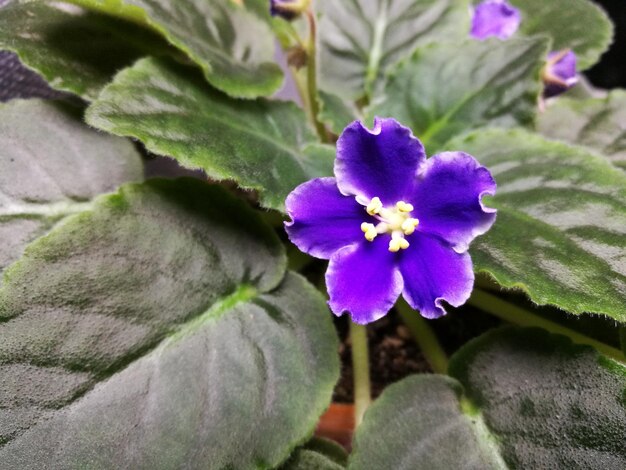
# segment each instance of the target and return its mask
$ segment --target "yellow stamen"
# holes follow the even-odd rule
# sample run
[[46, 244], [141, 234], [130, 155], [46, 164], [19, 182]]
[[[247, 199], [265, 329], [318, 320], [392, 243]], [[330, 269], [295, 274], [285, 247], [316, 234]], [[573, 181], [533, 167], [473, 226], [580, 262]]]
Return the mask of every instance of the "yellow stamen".
[[393, 252], [397, 252], [401, 249], [406, 249], [409, 247], [409, 243], [400, 232], [395, 232], [392, 234], [392, 238], [389, 244], [389, 251]]
[[399, 201], [396, 203], [396, 207], [399, 212], [403, 212], [405, 213], [412, 212], [415, 208], [410, 204], [403, 201]]
[[372, 224], [363, 222], [361, 225], [361, 229], [364, 233], [365, 234], [365, 238], [370, 242], [374, 240], [378, 234], [376, 227]]
[[[389, 242], [389, 251], [396, 252], [409, 247], [409, 243], [404, 236], [413, 234], [419, 223], [418, 219], [410, 217], [411, 213], [414, 209], [413, 205], [401, 200], [396, 202], [395, 207], [384, 207], [379, 197], [375, 197], [370, 200], [366, 207], [366, 212], [379, 222], [375, 225], [364, 221], [361, 225], [361, 229], [365, 237], [369, 241], [373, 241], [378, 235], [387, 234], [391, 235], [391, 239]], [[364, 204], [366, 201], [357, 199], [360, 204]]]
[[374, 197], [374, 199], [373, 197], [368, 205], [367, 204], [366, 210], [368, 214], [374, 216], [372, 215], [378, 214], [383, 207], [383, 205], [379, 197]]
[[415, 230], [419, 223], [419, 220], [415, 218], [408, 218], [402, 223], [401, 227], [405, 235], [409, 235], [413, 234]]

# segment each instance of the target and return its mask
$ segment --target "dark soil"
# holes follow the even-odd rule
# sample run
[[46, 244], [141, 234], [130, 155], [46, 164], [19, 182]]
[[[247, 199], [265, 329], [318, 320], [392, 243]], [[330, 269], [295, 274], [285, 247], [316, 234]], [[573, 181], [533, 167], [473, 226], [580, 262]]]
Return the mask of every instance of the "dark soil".
[[[371, 382], [373, 396], [377, 397], [388, 384], [395, 382], [413, 373], [430, 373], [431, 369], [417, 346], [413, 340], [407, 327], [400, 323], [395, 315], [389, 315], [368, 326], [368, 336], [370, 348]], [[341, 377], [334, 391], [333, 401], [351, 403], [353, 399], [353, 376], [352, 372], [350, 339], [348, 335], [348, 321], [346, 316], [336, 320], [342, 342], [339, 349], [342, 365]]]
[[[431, 368], [414, 340], [409, 330], [393, 310], [387, 316], [367, 326], [371, 367], [370, 375], [373, 398], [380, 395], [386, 386], [398, 381], [411, 374], [420, 373], [432, 373]], [[450, 354], [472, 338], [499, 324], [499, 320], [476, 310], [469, 305], [458, 309], [449, 308], [449, 313], [446, 317], [430, 322], [445, 351]], [[333, 394], [333, 402], [351, 403], [353, 399], [353, 379], [350, 340], [348, 334], [348, 318], [344, 316], [335, 320], [341, 342], [339, 351], [342, 364], [341, 376]]]

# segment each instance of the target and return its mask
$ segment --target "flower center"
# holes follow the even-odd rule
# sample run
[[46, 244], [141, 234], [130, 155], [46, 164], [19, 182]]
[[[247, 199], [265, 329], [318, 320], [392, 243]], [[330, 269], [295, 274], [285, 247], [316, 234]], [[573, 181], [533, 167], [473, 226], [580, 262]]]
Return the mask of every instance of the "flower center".
[[366, 208], [367, 213], [375, 218], [378, 222], [376, 225], [365, 222], [361, 224], [361, 229], [364, 233], [365, 238], [369, 241], [373, 241], [377, 236], [388, 233], [392, 235], [389, 244], [389, 251], [393, 252], [397, 252], [401, 249], [405, 249], [409, 247], [409, 242], [405, 239], [405, 235], [412, 235], [419, 223], [419, 219], [411, 217], [411, 212], [415, 209], [412, 205], [403, 201], [398, 201], [393, 208], [384, 207], [379, 197], [373, 197]]

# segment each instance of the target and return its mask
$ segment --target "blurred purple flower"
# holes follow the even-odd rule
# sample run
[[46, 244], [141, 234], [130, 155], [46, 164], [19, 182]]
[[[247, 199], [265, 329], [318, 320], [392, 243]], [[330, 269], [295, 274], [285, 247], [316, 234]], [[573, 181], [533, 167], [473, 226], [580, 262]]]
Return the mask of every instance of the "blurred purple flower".
[[549, 98], [560, 94], [572, 87], [578, 82], [577, 69], [577, 59], [575, 53], [568, 49], [564, 49], [566, 50], [551, 52], [548, 56], [546, 65], [542, 72], [542, 78], [545, 86], [543, 94], [544, 98]]
[[476, 39], [483, 40], [491, 36], [495, 36], [503, 40], [512, 36], [517, 30], [521, 21], [521, 16], [519, 10], [513, 7], [505, 0], [486, 0], [475, 7], [472, 22], [471, 36]]
[[370, 130], [357, 120], [346, 128], [338, 140], [334, 177], [314, 179], [297, 187], [286, 199], [286, 209], [292, 220], [285, 224], [289, 238], [301, 250], [315, 257], [330, 260], [326, 276], [330, 308], [337, 316], [349, 311], [354, 322], [364, 324], [379, 319], [390, 310], [401, 293], [410, 305], [427, 318], [436, 318], [445, 314], [442, 301], [457, 307], [466, 301], [472, 290], [474, 278], [471, 259], [467, 251], [470, 242], [477, 236], [486, 232], [495, 221], [495, 210], [482, 206], [482, 195], [495, 193], [496, 185], [490, 173], [471, 156], [461, 152], [444, 152], [426, 160], [423, 144], [407, 129], [391, 118], [376, 118], [374, 128]]

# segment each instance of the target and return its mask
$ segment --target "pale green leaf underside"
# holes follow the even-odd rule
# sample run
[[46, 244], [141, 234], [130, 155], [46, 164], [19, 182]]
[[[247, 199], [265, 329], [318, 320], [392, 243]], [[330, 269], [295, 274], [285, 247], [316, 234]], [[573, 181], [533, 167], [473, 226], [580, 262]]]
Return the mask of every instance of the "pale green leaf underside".
[[349, 468], [356, 470], [376, 470], [382, 468], [425, 470], [436, 468], [461, 468], [470, 470], [550, 468], [555, 469], [588, 468], [624, 468], [626, 457], [624, 437], [626, 433], [626, 369], [588, 347], [574, 346], [564, 337], [550, 335], [541, 330], [505, 328], [490, 333], [468, 344], [452, 357], [450, 374], [462, 383], [448, 377], [432, 375], [413, 376], [389, 387], [366, 412], [364, 421], [357, 431]]
[[354, 99], [380, 90], [386, 72], [399, 60], [411, 54], [418, 45], [436, 41], [460, 39], [467, 37], [469, 30], [469, 4], [466, 0], [320, 0], [315, 2], [320, 18], [319, 27], [321, 86], [325, 90]]
[[0, 10], [0, 49], [7, 49], [16, 52], [23, 63], [43, 76], [53, 88], [74, 93], [88, 100], [95, 99], [102, 87], [109, 82], [115, 73], [146, 54], [164, 54], [168, 52], [168, 46], [158, 35], [126, 21], [87, 11], [75, 6], [56, 2], [31, 2], [15, 1]]
[[500, 210], [495, 225], [486, 235], [476, 240], [471, 249], [476, 269], [487, 271], [504, 286], [523, 288], [536, 303], [552, 304], [573, 313], [592, 312], [605, 314], [621, 321], [626, 321], [626, 186], [626, 175], [602, 158], [583, 148], [547, 140], [538, 135], [519, 130], [484, 130], [446, 144], [447, 149], [464, 151], [473, 155], [492, 172], [499, 186], [493, 204]]
[[91, 199], [99, 194], [111, 191], [124, 181], [141, 181], [143, 172], [141, 158], [129, 141], [97, 132], [84, 125], [79, 110], [51, 102], [36, 100], [16, 100], [0, 106], [0, 277], [3, 270], [20, 256], [24, 248], [29, 242], [42, 235], [67, 215], [84, 209], [89, 206]]
[[39, 468], [44, 461], [52, 468], [264, 468], [278, 466], [312, 431], [319, 416], [328, 404], [338, 374], [337, 343], [331, 319], [320, 295], [303, 278], [285, 272], [285, 254], [275, 234], [248, 207], [219, 188], [194, 179], [153, 180], [143, 185], [125, 186], [116, 194], [98, 199], [92, 211], [81, 213], [29, 246], [21, 260], [8, 269], [0, 293], [0, 371], [5, 387], [0, 394], [0, 459], [7, 468]]
[[613, 26], [604, 11], [590, 0], [509, 0], [511, 4], [522, 11], [522, 21], [520, 27], [520, 33], [528, 35], [549, 35], [552, 39], [552, 50], [559, 50], [568, 48], [573, 49], [577, 56], [579, 70], [584, 70], [595, 64], [611, 44], [613, 35]]
[[441, 148], [442, 144], [455, 135], [484, 126], [509, 127], [532, 124], [537, 106], [537, 97], [540, 91], [538, 72], [547, 49], [546, 41], [540, 38], [526, 39], [471, 41], [455, 44], [435, 44], [418, 49], [412, 57], [399, 65], [388, 80], [382, 99], [366, 111], [370, 119], [375, 116], [393, 117], [411, 128], [413, 132], [424, 144], [429, 155]]
[[143, 11], [143, 22], [162, 34], [173, 45], [181, 50], [203, 69], [206, 78], [213, 86], [234, 97], [251, 98], [270, 95], [280, 87], [283, 81], [283, 74], [274, 60], [274, 38], [268, 25], [255, 15], [232, 0], [78, 0], [72, 2], [116, 15], [127, 17], [140, 17], [139, 11]]
[[285, 197], [299, 184], [311, 178], [331, 174], [333, 154], [327, 148], [319, 147], [312, 132], [308, 127], [304, 113], [292, 103], [265, 100], [249, 101], [235, 100], [211, 89], [192, 68], [152, 59], [142, 59], [133, 66], [121, 72], [87, 111], [87, 120], [91, 125], [111, 133], [138, 138], [153, 152], [175, 158], [182, 166], [204, 169], [211, 178], [235, 180], [241, 187], [259, 190], [262, 204], [266, 207], [283, 210]]
[[613, 90], [605, 98], [575, 99], [563, 98], [556, 101], [548, 107], [546, 111], [539, 116], [537, 124], [538, 131], [547, 137], [575, 144], [583, 145], [592, 149], [606, 157], [614, 164], [626, 169], [626, 93], [622, 90]]

